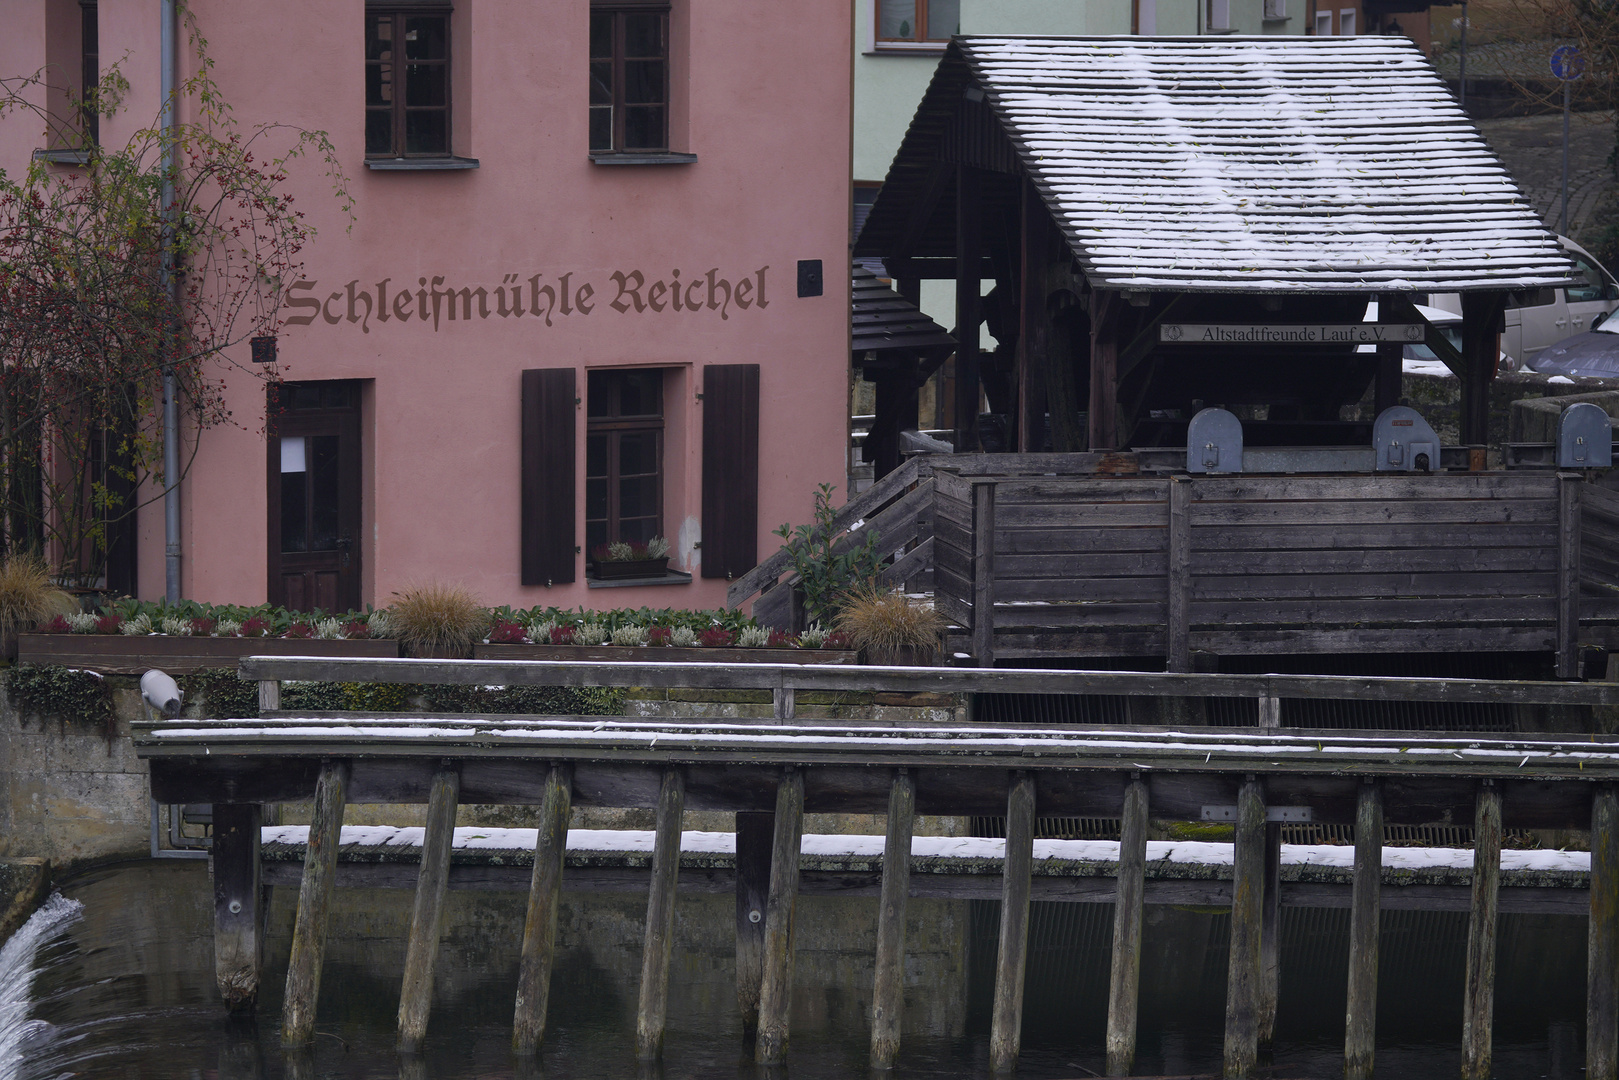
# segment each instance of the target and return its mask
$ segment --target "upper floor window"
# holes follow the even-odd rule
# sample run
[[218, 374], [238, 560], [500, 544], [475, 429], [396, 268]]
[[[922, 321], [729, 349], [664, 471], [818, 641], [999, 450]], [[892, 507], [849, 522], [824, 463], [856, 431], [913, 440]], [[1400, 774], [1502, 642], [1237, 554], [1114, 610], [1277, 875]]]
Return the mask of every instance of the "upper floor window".
[[450, 9], [419, 5], [392, 8], [367, 5], [366, 14], [366, 156], [371, 157], [413, 157], [450, 155]]
[[81, 92], [84, 103], [83, 112], [83, 122], [86, 141], [92, 145], [99, 145], [99, 114], [95, 106], [95, 94], [99, 79], [99, 16], [97, 0], [81, 0], [80, 6], [81, 14]]
[[876, 38], [878, 43], [899, 42], [943, 42], [959, 32], [960, 14], [960, 0], [877, 0], [877, 25]]
[[638, 2], [634, 0], [592, 1], [590, 16], [590, 104], [589, 147], [591, 151], [621, 152], [666, 151], [669, 143], [669, 8], [668, 2]]

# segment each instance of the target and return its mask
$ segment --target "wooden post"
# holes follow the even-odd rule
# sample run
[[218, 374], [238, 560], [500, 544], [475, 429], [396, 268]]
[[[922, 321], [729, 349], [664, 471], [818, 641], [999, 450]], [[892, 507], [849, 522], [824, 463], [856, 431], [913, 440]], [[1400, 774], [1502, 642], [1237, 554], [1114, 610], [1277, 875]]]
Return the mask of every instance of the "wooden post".
[[1191, 544], [1189, 507], [1192, 481], [1183, 477], [1171, 477], [1168, 487], [1167, 591], [1166, 624], [1166, 669], [1171, 672], [1189, 672], [1191, 668], [1189, 637], [1190, 567]]
[[794, 688], [779, 684], [772, 692], [773, 718], [776, 722], [786, 722], [794, 719], [795, 709], [795, 701]]
[[765, 913], [768, 904], [771, 852], [774, 830], [774, 814], [769, 812], [738, 812], [736, 816], [736, 972], [738, 1004], [745, 1040], [756, 1038], [764, 963]]
[[213, 852], [211, 861], [214, 904], [214, 941], [216, 981], [225, 1006], [232, 1015], [250, 1015], [255, 1008], [262, 970], [263, 940], [262, 891], [260, 877], [261, 808], [256, 804], [215, 804], [213, 808]]
[[1005, 856], [1003, 864], [1003, 896], [993, 1006], [990, 1050], [992, 1072], [1002, 1075], [1014, 1072], [1020, 1049], [1022, 1004], [1027, 954], [1027, 941], [1032, 868], [1032, 852], [1036, 798], [1034, 778], [1025, 772], [1016, 773], [1009, 788]]
[[672, 950], [677, 877], [679, 868], [684, 791], [684, 774], [679, 768], [666, 768], [663, 775], [656, 815], [653, 865], [649, 893], [637, 1022], [637, 1054], [641, 1061], [661, 1058], [668, 1000], [668, 973]]
[[1379, 954], [1381, 866], [1383, 835], [1382, 789], [1379, 782], [1368, 778], [1359, 788], [1355, 833], [1355, 856], [1351, 912], [1344, 1071], [1346, 1080], [1371, 1080], [1375, 1054], [1375, 1029]]
[[1558, 473], [1558, 575], [1556, 640], [1557, 644], [1557, 678], [1574, 679], [1579, 677], [1579, 618], [1581, 563], [1581, 512], [1580, 497], [1583, 480], [1577, 473]]
[[280, 710], [280, 692], [281, 688], [279, 680], [269, 679], [271, 680], [261, 680], [258, 685], [258, 698], [259, 710], [261, 714], [273, 712]]
[[765, 935], [759, 1017], [755, 1059], [759, 1065], [781, 1065], [788, 1045], [795, 918], [803, 824], [804, 790], [803, 772], [792, 766], [786, 768], [778, 785], [769, 892], [765, 921]]
[[1121, 302], [1118, 293], [1110, 291], [1093, 291], [1090, 295], [1090, 351], [1089, 450], [1096, 451], [1117, 449], [1119, 440], [1118, 421], [1117, 332], [1117, 312]]
[[1051, 324], [1047, 306], [1046, 270], [1051, 261], [1049, 215], [1042, 196], [1031, 180], [1025, 179], [1020, 186], [1020, 220], [1019, 331], [1017, 349], [1018, 452], [1040, 452], [1045, 446], [1047, 401], [1046, 374], [1049, 367], [1052, 343]]
[[1265, 826], [1264, 873], [1264, 891], [1261, 922], [1261, 971], [1257, 1007], [1257, 1027], [1259, 1046], [1268, 1047], [1273, 1041], [1279, 993], [1280, 940], [1279, 914], [1281, 823], [1267, 821]]
[[309, 832], [284, 996], [282, 1045], [291, 1050], [312, 1044], [325, 940], [335, 884], [337, 859], [351, 767], [347, 761], [323, 762], [316, 788], [312, 823]]
[[1467, 943], [1462, 1065], [1463, 1080], [1489, 1080], [1492, 1070], [1492, 1033], [1501, 838], [1501, 794], [1492, 781], [1483, 780], [1478, 791], [1476, 803], [1474, 861], [1471, 908]]
[[981, 385], [979, 359], [980, 344], [982, 257], [979, 172], [962, 162], [956, 166], [956, 326], [954, 334], [958, 343], [955, 364], [955, 447], [957, 452], [977, 452], [980, 448], [978, 421]]
[[1590, 909], [1588, 931], [1587, 1056], [1586, 1080], [1614, 1080], [1619, 1072], [1619, 788], [1610, 782], [1596, 785], [1593, 795], [1591, 834]]
[[973, 483], [974, 560], [973, 567], [972, 647], [976, 666], [993, 668], [994, 652], [994, 602], [995, 482], [991, 480]]
[[536, 1053], [543, 1041], [547, 1017], [549, 985], [552, 967], [571, 804], [572, 764], [555, 763], [550, 766], [543, 794], [522, 948], [514, 1014], [513, 1051], [522, 1058]]
[[1243, 781], [1238, 796], [1238, 816], [1234, 848], [1233, 893], [1224, 1051], [1224, 1080], [1248, 1080], [1256, 1066], [1258, 1046], [1258, 997], [1262, 963], [1262, 920], [1266, 815], [1262, 783], [1252, 774]]
[[1108, 1076], [1129, 1076], [1133, 1070], [1136, 1046], [1143, 915], [1144, 877], [1148, 815], [1148, 787], [1139, 773], [1134, 773], [1125, 788], [1122, 812], [1106, 1042]]
[[1279, 696], [1269, 694], [1259, 697], [1258, 702], [1258, 726], [1262, 728], [1281, 728], [1280, 716], [1281, 710]]
[[1461, 374], [1460, 442], [1469, 445], [1489, 444], [1490, 385], [1493, 380], [1499, 355], [1499, 330], [1506, 293], [1498, 292], [1463, 292], [1462, 297], [1462, 353], [1465, 369]]
[[[1379, 415], [1388, 408], [1400, 403], [1402, 392], [1403, 342], [1389, 341], [1376, 345], [1377, 362], [1374, 383], [1374, 415]], [[1386, 324], [1415, 320], [1414, 312], [1408, 310], [1403, 297], [1394, 293], [1383, 293], [1378, 297], [1379, 309], [1378, 322]]]
[[870, 1065], [874, 1070], [893, 1069], [900, 1045], [904, 982], [904, 933], [915, 804], [914, 779], [904, 768], [895, 773], [890, 791], [879, 914], [873, 999]]
[[443, 900], [446, 891], [460, 786], [460, 775], [458, 765], [447, 761], [436, 771], [430, 789], [422, 856], [417, 885], [398, 1015], [397, 1051], [407, 1054], [418, 1053], [425, 1035], [430, 1012], [434, 970], [440, 941]]

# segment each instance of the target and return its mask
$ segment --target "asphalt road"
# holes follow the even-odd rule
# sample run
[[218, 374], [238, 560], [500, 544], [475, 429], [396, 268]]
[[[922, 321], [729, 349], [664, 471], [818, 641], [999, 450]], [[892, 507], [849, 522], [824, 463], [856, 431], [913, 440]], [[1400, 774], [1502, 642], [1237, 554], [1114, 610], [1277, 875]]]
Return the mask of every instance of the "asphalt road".
[[[1562, 114], [1476, 121], [1476, 125], [1550, 228], [1558, 232], [1561, 212], [1562, 136]], [[1608, 112], [1573, 113], [1570, 124], [1569, 197], [1570, 235], [1577, 235], [1588, 225], [1602, 195], [1615, 186], [1614, 172], [1607, 160], [1615, 145], [1614, 113]]]

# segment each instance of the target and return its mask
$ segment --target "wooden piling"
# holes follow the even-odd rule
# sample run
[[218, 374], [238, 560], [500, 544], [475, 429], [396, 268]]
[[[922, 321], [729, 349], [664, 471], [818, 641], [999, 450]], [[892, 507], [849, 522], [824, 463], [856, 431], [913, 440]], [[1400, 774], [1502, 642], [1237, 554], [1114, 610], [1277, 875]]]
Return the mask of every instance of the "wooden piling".
[[672, 952], [676, 886], [679, 866], [684, 794], [684, 773], [676, 767], [664, 770], [656, 813], [653, 865], [649, 893], [637, 1022], [637, 1056], [642, 1061], [660, 1059], [668, 1004], [668, 971]]
[[514, 1015], [513, 1050], [520, 1058], [536, 1054], [543, 1040], [547, 1018], [549, 989], [571, 806], [572, 764], [554, 763], [549, 768], [544, 789], [524, 932]]
[[255, 804], [215, 804], [213, 811], [213, 853], [211, 862], [214, 905], [214, 937], [216, 981], [225, 1006], [233, 1016], [251, 1014], [255, 1008], [262, 970], [263, 938], [262, 892], [260, 876], [261, 807]]
[[281, 683], [276, 679], [259, 680], [258, 689], [258, 703], [260, 713], [270, 713], [280, 709]]
[[1379, 953], [1381, 866], [1383, 835], [1382, 785], [1371, 778], [1360, 785], [1355, 828], [1355, 857], [1351, 909], [1344, 1073], [1346, 1080], [1371, 1080], [1375, 1054], [1375, 1030]]
[[873, 999], [870, 1065], [874, 1070], [893, 1069], [900, 1045], [904, 981], [904, 934], [915, 804], [915, 781], [906, 769], [899, 769], [891, 782], [881, 887]]
[[736, 973], [738, 1005], [745, 1041], [756, 1038], [764, 961], [765, 912], [768, 904], [771, 854], [774, 831], [774, 815], [770, 812], [737, 812], [736, 817], [736, 885]]
[[994, 667], [994, 608], [995, 604], [994, 563], [995, 482], [991, 480], [972, 483], [974, 534], [971, 638], [974, 662], [978, 667]]
[[1013, 1073], [1020, 1050], [1022, 1004], [1027, 954], [1027, 940], [1032, 868], [1032, 851], [1036, 798], [1034, 777], [1024, 772], [1016, 773], [1009, 788], [1005, 855], [1003, 865], [1003, 896], [993, 1006], [990, 1048], [992, 1072], [1001, 1075]]
[[791, 766], [786, 768], [778, 785], [771, 863], [769, 893], [765, 916], [765, 933], [758, 1027], [755, 1048], [755, 1063], [768, 1066], [782, 1064], [788, 1046], [795, 917], [803, 827], [804, 783], [802, 770]]
[[311, 1045], [312, 1041], [325, 941], [336, 877], [336, 866], [351, 766], [347, 761], [323, 762], [316, 788], [312, 823], [309, 831], [284, 997], [282, 1046], [294, 1049]]
[[1126, 785], [1121, 816], [1121, 835], [1114, 915], [1114, 930], [1106, 1040], [1107, 1072], [1108, 1076], [1129, 1076], [1133, 1070], [1136, 1045], [1143, 914], [1145, 857], [1148, 814], [1148, 792], [1146, 783], [1137, 772]]
[[1234, 851], [1233, 890], [1224, 1051], [1224, 1080], [1248, 1080], [1257, 1064], [1258, 1040], [1258, 999], [1262, 965], [1262, 921], [1266, 814], [1262, 783], [1250, 774], [1240, 786]]
[[1492, 1070], [1492, 1032], [1501, 838], [1501, 791], [1491, 780], [1483, 780], [1476, 796], [1473, 882], [1466, 960], [1462, 1069], [1463, 1080], [1488, 1080]]
[[1257, 1027], [1259, 1046], [1268, 1047], [1273, 1043], [1279, 991], [1280, 943], [1280, 867], [1281, 823], [1267, 821], [1265, 828], [1264, 871], [1264, 891], [1261, 922], [1261, 968], [1257, 1007]]
[[1591, 826], [1591, 858], [1588, 937], [1588, 966], [1586, 1080], [1616, 1080], [1619, 1063], [1619, 787], [1608, 782], [1594, 787]]
[[410, 1055], [419, 1051], [426, 1031], [430, 1011], [434, 971], [440, 940], [443, 901], [446, 891], [460, 786], [459, 767], [447, 762], [436, 771], [430, 788], [421, 864], [419, 870], [397, 1021], [397, 1051]]

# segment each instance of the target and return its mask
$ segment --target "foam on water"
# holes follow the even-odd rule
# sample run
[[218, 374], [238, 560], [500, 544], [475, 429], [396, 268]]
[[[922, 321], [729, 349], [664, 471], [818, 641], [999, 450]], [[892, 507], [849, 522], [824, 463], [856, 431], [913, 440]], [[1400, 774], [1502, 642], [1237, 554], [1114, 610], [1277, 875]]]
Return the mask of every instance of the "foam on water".
[[67, 899], [58, 893], [52, 895], [0, 949], [0, 1080], [18, 1080], [23, 1062], [23, 1048], [38, 1022], [30, 1020], [32, 986], [39, 969], [35, 967], [40, 947], [81, 917], [84, 907], [79, 901]]

